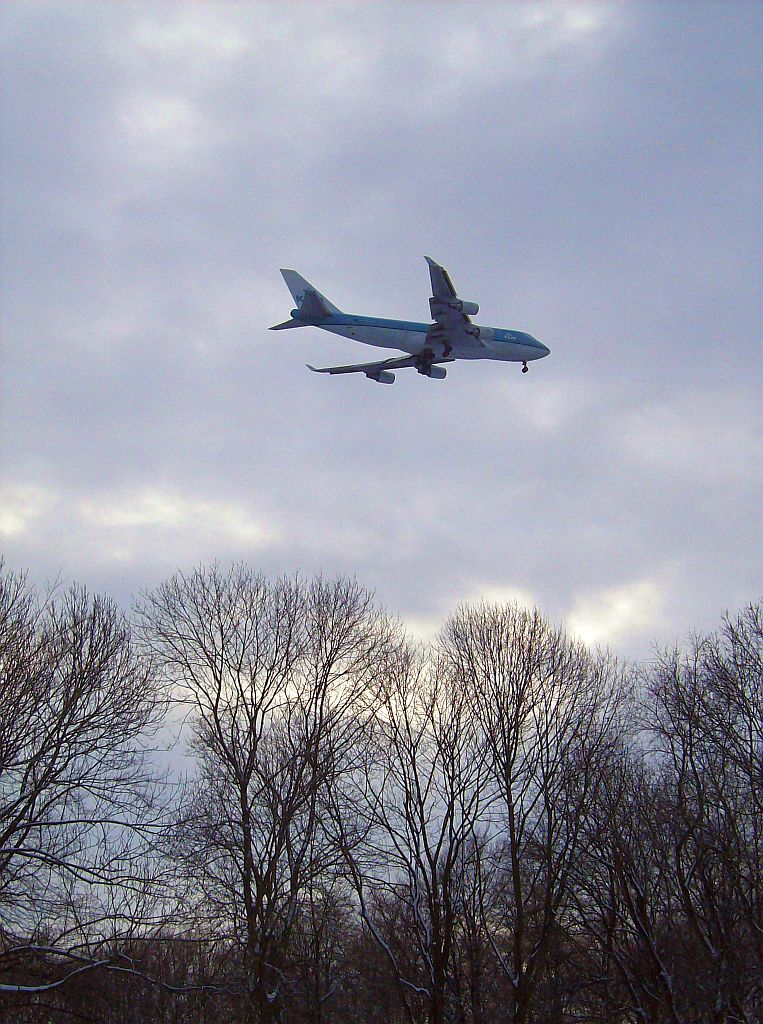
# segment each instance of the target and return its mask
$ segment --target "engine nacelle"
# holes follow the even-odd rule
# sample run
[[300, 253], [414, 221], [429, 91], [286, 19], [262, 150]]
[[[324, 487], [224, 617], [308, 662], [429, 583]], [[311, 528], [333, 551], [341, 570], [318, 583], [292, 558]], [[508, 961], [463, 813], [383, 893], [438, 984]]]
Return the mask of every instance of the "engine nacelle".
[[395, 380], [395, 373], [387, 370], [380, 370], [374, 373], [369, 372], [365, 374], [368, 379], [385, 384], [394, 384]]
[[477, 315], [479, 311], [479, 306], [477, 303], [459, 299], [455, 299], [451, 304], [457, 311], [462, 312], [469, 316]]
[[444, 379], [447, 374], [446, 368], [438, 365], [432, 365], [425, 374], [432, 379]]

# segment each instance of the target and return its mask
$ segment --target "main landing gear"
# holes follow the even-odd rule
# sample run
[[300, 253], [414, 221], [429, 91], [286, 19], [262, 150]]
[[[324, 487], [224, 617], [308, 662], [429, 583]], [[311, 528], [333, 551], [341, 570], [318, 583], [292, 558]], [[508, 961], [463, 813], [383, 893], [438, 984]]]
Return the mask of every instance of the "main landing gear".
[[430, 376], [435, 355], [433, 350], [427, 347], [428, 348], [423, 349], [418, 358], [416, 365], [418, 372], [423, 375]]
[[527, 373], [529, 368], [526, 362], [523, 362], [522, 371], [522, 373]]

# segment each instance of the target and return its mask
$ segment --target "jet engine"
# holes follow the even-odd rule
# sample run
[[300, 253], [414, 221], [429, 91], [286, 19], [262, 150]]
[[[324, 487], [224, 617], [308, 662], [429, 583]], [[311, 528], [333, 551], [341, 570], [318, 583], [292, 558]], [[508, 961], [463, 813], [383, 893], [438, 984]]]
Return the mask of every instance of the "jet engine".
[[465, 300], [457, 299], [450, 304], [459, 312], [462, 312], [469, 316], [477, 315], [479, 311], [479, 305], [475, 302], [470, 302]]
[[438, 365], [434, 365], [426, 369], [422, 369], [418, 371], [432, 379], [444, 379], [447, 374], [446, 368]]
[[395, 373], [387, 370], [381, 370], [374, 373], [369, 372], [365, 374], [368, 379], [385, 384], [394, 384], [395, 380]]

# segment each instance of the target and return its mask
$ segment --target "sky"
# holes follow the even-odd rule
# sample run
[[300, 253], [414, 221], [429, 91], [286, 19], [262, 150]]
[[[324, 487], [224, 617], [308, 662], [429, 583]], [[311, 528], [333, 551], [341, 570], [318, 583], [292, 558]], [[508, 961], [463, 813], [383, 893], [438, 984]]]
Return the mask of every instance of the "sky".
[[[517, 600], [535, 605], [586, 641], [641, 659], [763, 596], [763, 361], [761, 357], [762, 5], [758, 3], [541, 3], [5, 3], [0, 10], [2, 134], [0, 545], [8, 566], [27, 569], [35, 583], [77, 580], [129, 607], [131, 596], [199, 563], [245, 561], [265, 573], [351, 575], [425, 638], [462, 602]], [[314, 329], [268, 333], [293, 306], [278, 269], [293, 267], [347, 312], [427, 321], [429, 285], [425, 254], [446, 265], [461, 297], [480, 303], [479, 323], [528, 331], [552, 350], [523, 376], [518, 363], [456, 363], [442, 382], [403, 370], [391, 388], [361, 376], [315, 376], [305, 366], [368, 360], [379, 352]]]

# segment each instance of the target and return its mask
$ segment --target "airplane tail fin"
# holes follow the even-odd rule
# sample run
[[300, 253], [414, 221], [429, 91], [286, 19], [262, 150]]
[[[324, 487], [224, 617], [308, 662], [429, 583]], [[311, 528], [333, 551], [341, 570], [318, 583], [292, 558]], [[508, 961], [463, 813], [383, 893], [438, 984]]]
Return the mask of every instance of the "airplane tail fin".
[[281, 272], [294, 300], [296, 307], [291, 314], [291, 319], [270, 328], [272, 330], [285, 330], [313, 324], [341, 311], [299, 274], [289, 269], [282, 269]]
[[297, 319], [310, 319], [323, 317], [342, 312], [334, 305], [312, 285], [296, 272], [288, 269], [282, 269], [281, 273], [292, 295], [298, 311], [301, 315]]

